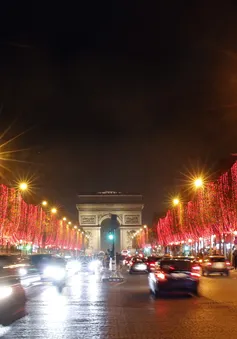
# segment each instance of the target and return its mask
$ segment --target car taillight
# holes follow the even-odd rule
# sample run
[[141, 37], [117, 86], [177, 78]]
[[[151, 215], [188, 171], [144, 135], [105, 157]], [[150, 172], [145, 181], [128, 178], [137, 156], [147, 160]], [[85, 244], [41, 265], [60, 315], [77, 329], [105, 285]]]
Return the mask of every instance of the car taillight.
[[153, 263], [149, 263], [149, 265], [154, 267], [156, 265]]
[[195, 271], [200, 271], [200, 266], [194, 266], [191, 268]]
[[227, 261], [226, 264], [228, 266], [230, 266], [230, 262]]
[[199, 273], [191, 272], [191, 276], [199, 278], [200, 276], [200, 274]]
[[208, 261], [207, 266], [212, 266], [212, 264], [213, 263], [209, 262]]
[[166, 277], [164, 273], [160, 272], [158, 273], [156, 273], [156, 278], [157, 276], [158, 280], [166, 280]]

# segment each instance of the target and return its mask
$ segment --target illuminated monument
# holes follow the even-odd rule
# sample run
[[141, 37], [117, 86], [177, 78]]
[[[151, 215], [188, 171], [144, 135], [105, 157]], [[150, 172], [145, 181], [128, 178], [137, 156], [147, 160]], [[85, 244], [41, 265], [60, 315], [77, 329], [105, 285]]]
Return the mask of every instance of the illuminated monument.
[[83, 228], [89, 237], [89, 248], [91, 252], [106, 251], [110, 246], [110, 242], [108, 235], [111, 228], [110, 219], [112, 215], [117, 215], [117, 228], [115, 232], [115, 237], [116, 251], [118, 252], [122, 250], [132, 248], [132, 235], [141, 228], [142, 223], [143, 197], [139, 194], [126, 194], [118, 192], [108, 191], [91, 194], [82, 194], [78, 195], [79, 202], [76, 206], [78, 211], [79, 223]]

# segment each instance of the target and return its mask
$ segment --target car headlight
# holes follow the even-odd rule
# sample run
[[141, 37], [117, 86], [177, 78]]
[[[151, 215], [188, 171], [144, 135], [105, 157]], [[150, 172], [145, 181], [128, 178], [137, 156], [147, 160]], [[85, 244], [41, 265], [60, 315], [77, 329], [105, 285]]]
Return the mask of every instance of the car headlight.
[[12, 287], [8, 286], [0, 286], [0, 300], [4, 299], [8, 297], [12, 294], [13, 290]]
[[23, 276], [27, 274], [27, 270], [25, 268], [21, 267], [20, 269], [19, 267], [18, 273], [19, 271], [19, 275]]
[[44, 275], [49, 278], [51, 278], [55, 280], [60, 280], [64, 278], [65, 276], [65, 269], [64, 269], [60, 267], [46, 267], [46, 269], [44, 271]]
[[89, 268], [90, 270], [94, 270], [98, 268], [100, 264], [100, 261], [98, 260], [94, 260], [96, 261], [92, 261], [89, 265]]

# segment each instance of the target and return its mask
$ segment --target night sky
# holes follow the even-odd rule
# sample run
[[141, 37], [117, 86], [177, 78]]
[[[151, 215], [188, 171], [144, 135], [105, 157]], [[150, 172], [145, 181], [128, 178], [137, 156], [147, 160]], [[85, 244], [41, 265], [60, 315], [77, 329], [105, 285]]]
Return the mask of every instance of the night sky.
[[237, 5], [220, 1], [150, 1], [118, 1], [102, 2], [96, 1], [58, 2], [54, 4], [32, 1], [30, 6], [21, 1], [1, 1], [0, 12], [0, 78], [1, 132], [13, 122], [12, 129], [3, 137], [4, 141], [24, 131], [23, 135], [9, 145], [7, 149], [28, 149], [10, 156], [27, 163], [3, 162], [11, 169], [12, 173], [2, 170], [5, 177], [11, 181], [22, 175], [33, 176], [35, 193], [39, 200], [44, 197], [59, 205], [77, 217], [75, 206], [78, 193], [109, 190], [127, 192], [137, 192], [143, 194], [145, 203], [144, 222], [150, 223], [154, 212], [166, 211], [168, 198], [183, 183], [185, 172], [215, 167], [219, 161], [237, 150]]

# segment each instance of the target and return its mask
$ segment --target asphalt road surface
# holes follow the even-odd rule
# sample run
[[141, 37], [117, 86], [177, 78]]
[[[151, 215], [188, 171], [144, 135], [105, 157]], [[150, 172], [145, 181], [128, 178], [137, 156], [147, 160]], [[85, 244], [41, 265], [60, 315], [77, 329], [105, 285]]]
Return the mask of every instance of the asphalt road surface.
[[0, 329], [0, 338], [40, 338], [49, 339], [54, 338], [59, 339], [63, 338], [104, 339], [131, 339], [186, 338], [190, 339], [201, 338], [237, 338], [236, 328], [237, 314], [237, 273], [233, 272], [229, 278], [216, 276], [201, 278], [200, 297], [170, 296], [156, 300], [149, 294], [146, 275], [135, 275], [129, 276], [125, 274], [126, 281], [122, 283], [109, 283], [101, 282], [100, 277], [84, 275], [76, 276], [72, 279], [61, 295], [57, 291], [53, 286], [36, 286], [27, 290], [28, 298], [27, 308], [28, 314], [8, 327]]

